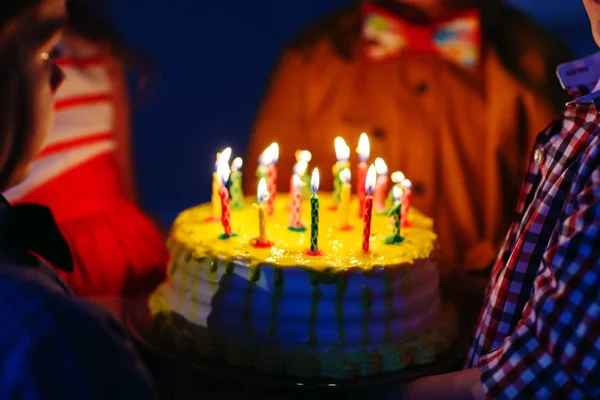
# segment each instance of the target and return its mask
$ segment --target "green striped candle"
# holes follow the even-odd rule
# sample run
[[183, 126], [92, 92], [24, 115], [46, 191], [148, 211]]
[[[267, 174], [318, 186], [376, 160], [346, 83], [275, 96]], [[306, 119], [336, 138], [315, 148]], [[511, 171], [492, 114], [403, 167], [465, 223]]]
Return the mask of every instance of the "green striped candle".
[[318, 241], [319, 219], [319, 199], [317, 194], [319, 187], [320, 181], [318, 167], [313, 170], [311, 181], [311, 187], [312, 195], [310, 199], [311, 207], [311, 229], [310, 236], [310, 252], [314, 254], [318, 253]]

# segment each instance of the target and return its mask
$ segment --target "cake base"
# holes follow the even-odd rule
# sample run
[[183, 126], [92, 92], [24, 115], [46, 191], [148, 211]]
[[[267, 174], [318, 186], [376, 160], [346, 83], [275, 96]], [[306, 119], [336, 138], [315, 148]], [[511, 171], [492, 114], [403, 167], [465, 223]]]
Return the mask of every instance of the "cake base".
[[[379, 387], [386, 384], [395, 385], [406, 383], [424, 376], [445, 373], [458, 369], [462, 360], [462, 353], [459, 346], [449, 341], [443, 345], [439, 343], [434, 346], [439, 352], [434, 354], [430, 351], [423, 351], [420, 356], [413, 359], [411, 363], [400, 370], [391, 372], [380, 372], [365, 377], [359, 376], [351, 380], [346, 377], [302, 377], [285, 374], [286, 370], [281, 368], [284, 362], [271, 361], [269, 372], [259, 370], [266, 360], [256, 363], [263, 355], [255, 350], [241, 347], [210, 344], [211, 336], [207, 334], [202, 346], [195, 341], [190, 341], [188, 335], [178, 334], [175, 328], [182, 320], [175, 317], [166, 325], [167, 318], [157, 322], [153, 320], [147, 305], [148, 299], [140, 299], [127, 304], [125, 308], [124, 322], [134, 340], [151, 352], [180, 366], [190, 368], [203, 375], [216, 379], [238, 382], [254, 386], [305, 389], [327, 389], [336, 388], [343, 389]], [[455, 312], [449, 307], [443, 311], [449, 321], [454, 321]], [[233, 366], [228, 360], [232, 358], [239, 360], [246, 360], [243, 365]], [[311, 362], [311, 357], [306, 356], [303, 364], [299, 362], [297, 368], [306, 369], [307, 361]], [[157, 325], [163, 328], [159, 332]]]

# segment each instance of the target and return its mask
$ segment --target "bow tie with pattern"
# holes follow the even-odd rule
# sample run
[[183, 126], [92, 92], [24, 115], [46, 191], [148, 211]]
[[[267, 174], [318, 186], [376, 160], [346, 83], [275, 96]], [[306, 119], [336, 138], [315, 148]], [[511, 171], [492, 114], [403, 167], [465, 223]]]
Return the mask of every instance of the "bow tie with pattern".
[[368, 3], [363, 6], [362, 13], [363, 22], [362, 35], [366, 42], [365, 53], [368, 59], [379, 61], [396, 57], [403, 53], [422, 53], [437, 54], [442, 57], [467, 68], [477, 68], [480, 58], [482, 40], [479, 10], [470, 10], [461, 12], [449, 18], [432, 25], [422, 25], [412, 24], [383, 8]]

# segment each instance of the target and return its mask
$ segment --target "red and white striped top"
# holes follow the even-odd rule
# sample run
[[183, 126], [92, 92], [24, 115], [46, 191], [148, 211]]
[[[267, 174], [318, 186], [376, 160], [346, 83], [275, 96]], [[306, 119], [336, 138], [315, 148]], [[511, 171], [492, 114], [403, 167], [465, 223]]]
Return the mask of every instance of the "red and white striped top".
[[55, 95], [55, 119], [47, 143], [36, 159], [29, 175], [23, 182], [5, 192], [5, 197], [11, 202], [17, 202], [35, 190], [52, 182], [55, 178], [100, 155], [114, 151], [116, 145], [113, 133], [114, 121], [111, 80], [108, 74], [106, 61], [96, 52], [88, 50], [78, 52], [76, 57], [70, 56], [68, 47], [64, 57], [58, 60], [58, 64], [64, 71], [66, 79]]

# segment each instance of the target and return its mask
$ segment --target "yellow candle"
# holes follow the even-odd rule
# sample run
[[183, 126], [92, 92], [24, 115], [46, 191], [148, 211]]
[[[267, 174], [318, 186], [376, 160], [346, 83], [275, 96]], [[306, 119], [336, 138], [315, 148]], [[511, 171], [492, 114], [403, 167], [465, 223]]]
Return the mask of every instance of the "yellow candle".
[[333, 166], [332, 171], [334, 179], [333, 202], [333, 207], [338, 207], [341, 200], [341, 189], [342, 183], [340, 178], [340, 174], [342, 170], [350, 167], [349, 161], [350, 153], [350, 149], [347, 145], [343, 138], [339, 137], [335, 137], [334, 144], [337, 161]]
[[259, 226], [259, 234], [258, 243], [267, 243], [266, 224], [266, 219], [265, 204], [269, 197], [269, 193], [267, 189], [267, 185], [266, 181], [263, 177], [259, 183], [257, 191], [257, 203], [253, 206], [258, 210]]
[[264, 205], [260, 204], [262, 205], [258, 205], [259, 221], [259, 241], [262, 242], [266, 242], [266, 215], [264, 207]]
[[350, 206], [351, 192], [351, 171], [347, 168], [341, 171], [340, 175], [341, 183], [340, 202], [338, 210], [338, 219], [339, 217], [338, 227], [341, 229], [347, 229], [349, 226]]
[[213, 215], [214, 218], [219, 218], [221, 215], [221, 200], [218, 191], [221, 185], [219, 180], [218, 175], [215, 171], [213, 174], [212, 190], [211, 203], [212, 203]]

